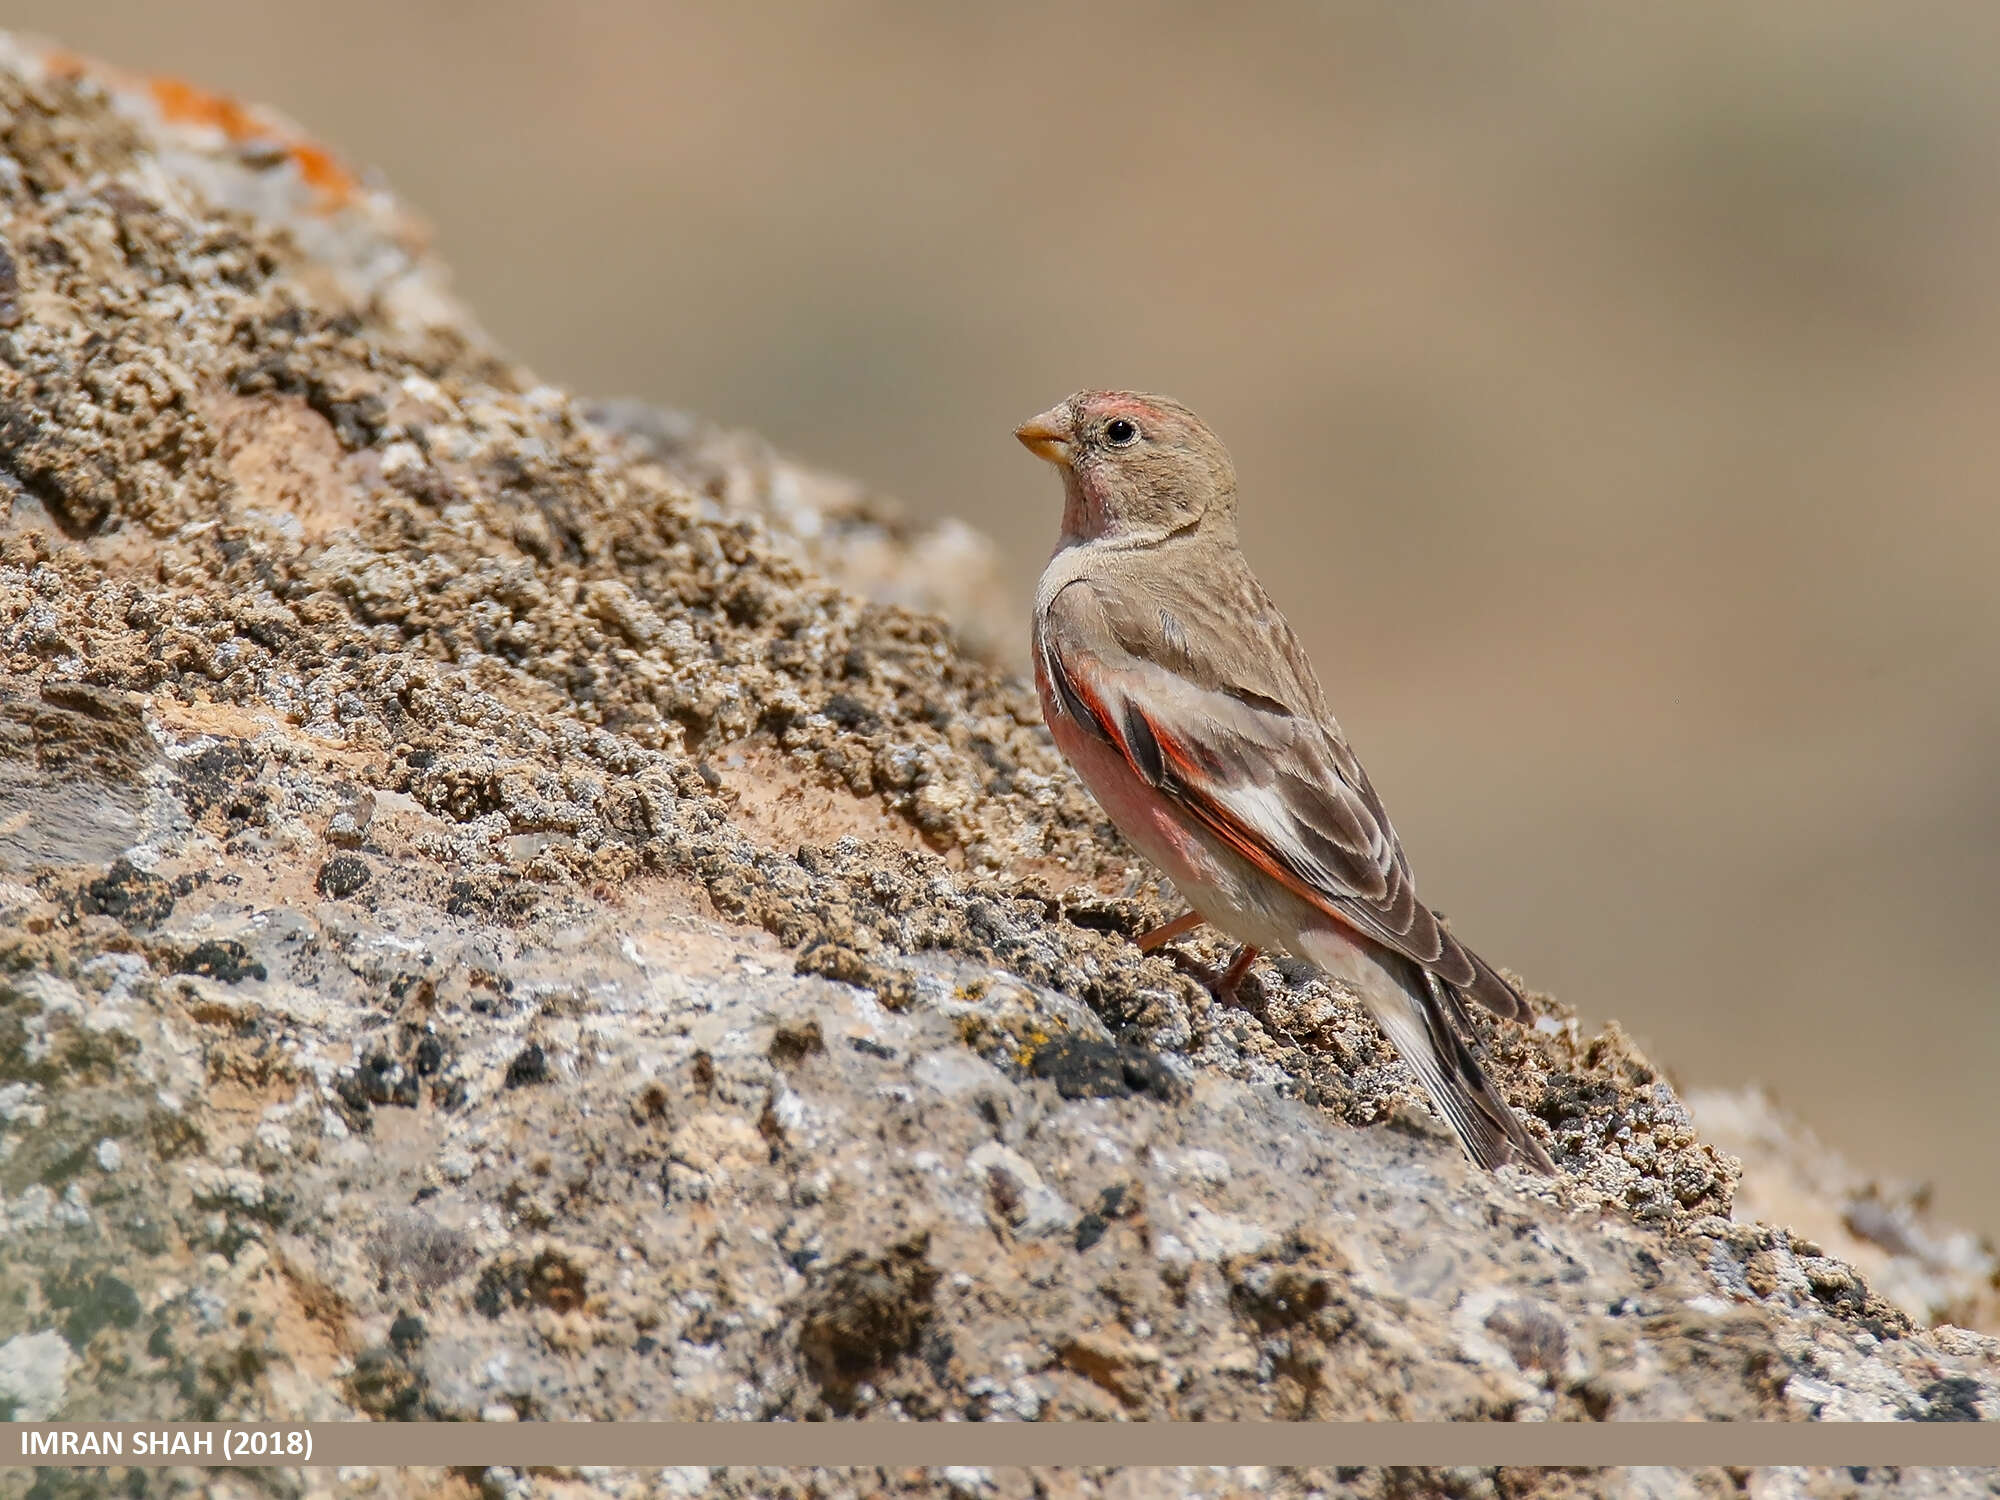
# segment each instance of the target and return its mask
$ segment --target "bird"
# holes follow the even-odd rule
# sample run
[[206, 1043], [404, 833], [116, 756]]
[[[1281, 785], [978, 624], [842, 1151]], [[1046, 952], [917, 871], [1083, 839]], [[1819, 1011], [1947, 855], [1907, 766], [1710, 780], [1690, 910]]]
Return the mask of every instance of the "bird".
[[1136, 939], [1149, 952], [1205, 922], [1243, 946], [1214, 988], [1228, 998], [1260, 951], [1283, 950], [1353, 988], [1474, 1162], [1488, 1170], [1512, 1162], [1553, 1176], [1552, 1159], [1484, 1073], [1461, 1031], [1471, 1029], [1468, 1000], [1515, 1022], [1530, 1014], [1515, 986], [1454, 936], [1417, 895], [1406, 855], [1377, 794], [1331, 712], [1304, 647], [1245, 559], [1238, 536], [1236, 468], [1221, 441], [1189, 408], [1167, 397], [1128, 391], [1081, 391], [1016, 428], [1017, 440], [1061, 472], [1064, 499], [1058, 542], [1036, 587], [1031, 650], [1038, 700], [1055, 745], [1123, 836], [1170, 880], [1191, 910]]

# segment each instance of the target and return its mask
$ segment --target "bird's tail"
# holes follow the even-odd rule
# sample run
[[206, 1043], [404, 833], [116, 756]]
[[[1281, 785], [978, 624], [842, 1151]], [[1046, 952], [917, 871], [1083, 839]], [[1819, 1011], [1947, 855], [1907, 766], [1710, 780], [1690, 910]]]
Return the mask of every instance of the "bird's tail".
[[1489, 1170], [1514, 1161], [1551, 1177], [1557, 1171], [1551, 1158], [1493, 1086], [1452, 1021], [1452, 1012], [1464, 1014], [1462, 1002], [1433, 974], [1400, 955], [1378, 950], [1369, 955], [1385, 973], [1379, 982], [1356, 986], [1377, 1022], [1423, 1084], [1435, 1106], [1476, 1163]]

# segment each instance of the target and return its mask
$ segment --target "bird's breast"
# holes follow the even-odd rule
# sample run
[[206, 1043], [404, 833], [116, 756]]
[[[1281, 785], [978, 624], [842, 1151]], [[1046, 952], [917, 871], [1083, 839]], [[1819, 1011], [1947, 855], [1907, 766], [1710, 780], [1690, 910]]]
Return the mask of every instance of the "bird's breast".
[[1160, 868], [1186, 892], [1190, 884], [1211, 884], [1219, 873], [1213, 852], [1171, 800], [1143, 779], [1118, 749], [1066, 713], [1048, 678], [1044, 659], [1039, 649], [1035, 653], [1036, 686], [1042, 714], [1056, 746], [1112, 822], [1140, 853]]

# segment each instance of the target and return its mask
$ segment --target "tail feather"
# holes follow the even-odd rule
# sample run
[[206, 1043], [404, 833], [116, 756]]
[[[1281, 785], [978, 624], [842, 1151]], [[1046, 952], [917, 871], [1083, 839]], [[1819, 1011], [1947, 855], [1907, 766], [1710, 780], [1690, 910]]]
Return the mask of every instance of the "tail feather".
[[1551, 1177], [1557, 1172], [1551, 1158], [1495, 1088], [1453, 1022], [1453, 1016], [1465, 1017], [1463, 1002], [1450, 986], [1413, 962], [1386, 951], [1371, 952], [1376, 970], [1373, 983], [1359, 985], [1361, 996], [1386, 1035], [1423, 1084], [1434, 1105], [1477, 1164], [1490, 1170], [1514, 1161]]
[[[1475, 971], [1475, 978], [1465, 993], [1502, 1018], [1518, 1021], [1529, 1019], [1527, 1003], [1514, 986], [1474, 952], [1460, 945], [1460, 949], [1470, 961]], [[1462, 1003], [1454, 994], [1454, 1002], [1462, 1010]]]

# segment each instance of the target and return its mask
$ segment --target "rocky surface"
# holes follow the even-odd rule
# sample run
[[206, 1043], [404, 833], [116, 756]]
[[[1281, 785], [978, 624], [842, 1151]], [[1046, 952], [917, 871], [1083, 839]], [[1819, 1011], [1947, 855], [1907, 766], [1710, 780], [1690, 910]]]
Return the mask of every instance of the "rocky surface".
[[1789, 1225], [1865, 1275], [1871, 1286], [1923, 1326], [1948, 1323], [1991, 1332], [2000, 1331], [2000, 1253], [1973, 1234], [1936, 1223], [1930, 1212], [1928, 1187], [1921, 1182], [1884, 1182], [1859, 1172], [1760, 1089], [1730, 1092], [1706, 1090], [1688, 1096], [1701, 1138], [1739, 1158], [1745, 1168], [1736, 1188], [1733, 1217]]
[[[1616, 1029], [1588, 1037], [1555, 1001], [1484, 1037], [1490, 1068], [1565, 1169], [1555, 1184], [1472, 1172], [1357, 1005], [1296, 969], [1261, 964], [1239, 1010], [1127, 938], [1172, 910], [1054, 757], [1028, 692], [917, 603], [942, 546], [742, 439], [575, 401], [505, 362], [457, 312], [393, 202], [258, 115], [8, 42], [0, 56], [0, 1409], [78, 1418], [1561, 1418], [2000, 1419], [2000, 1342], [1958, 1326], [1922, 1327], [1850, 1265], [1783, 1227], [1730, 1218], [1738, 1164], [1702, 1140], [1669, 1082]], [[1160, 1493], [1144, 1474], [514, 1475], [266, 1475], [260, 1492], [677, 1494]], [[1179, 1476], [1172, 1493], [1637, 1494], [1631, 1476], [1267, 1472]], [[1974, 1475], [1760, 1477], [1764, 1494], [1988, 1493]], [[1735, 1493], [1728, 1474], [1651, 1475], [1652, 1494]]]
[[663, 466], [674, 481], [721, 504], [726, 515], [752, 514], [768, 522], [766, 540], [849, 590], [878, 603], [894, 604], [949, 617], [960, 649], [1003, 663], [1018, 661], [1024, 653], [1018, 602], [1003, 589], [997, 550], [985, 536], [958, 520], [925, 526], [912, 520], [895, 502], [846, 477], [826, 473], [777, 452], [757, 434], [724, 429], [688, 413], [664, 411], [630, 399], [587, 401], [582, 409], [591, 421], [631, 443], [638, 454]]

